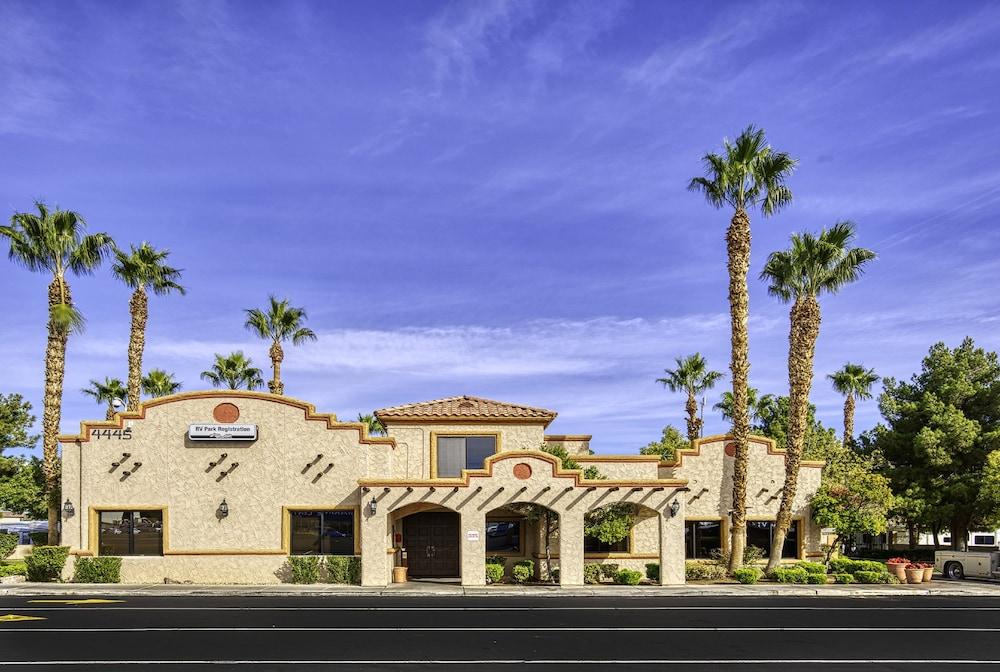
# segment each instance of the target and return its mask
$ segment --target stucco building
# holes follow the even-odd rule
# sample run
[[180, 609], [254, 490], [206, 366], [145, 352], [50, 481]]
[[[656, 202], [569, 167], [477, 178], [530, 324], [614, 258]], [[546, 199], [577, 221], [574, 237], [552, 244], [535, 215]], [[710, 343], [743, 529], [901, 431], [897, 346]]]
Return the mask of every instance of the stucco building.
[[[360, 555], [362, 584], [382, 587], [392, 581], [392, 568], [406, 563], [410, 577], [455, 577], [466, 585], [483, 585], [486, 556], [534, 560], [542, 579], [552, 567], [563, 585], [582, 584], [584, 563], [609, 562], [636, 569], [658, 561], [662, 584], [683, 583], [685, 558], [704, 558], [727, 545], [733, 448], [724, 436], [701, 439], [670, 463], [655, 456], [590, 454], [589, 435], [546, 435], [554, 411], [472, 397], [457, 397], [383, 409], [375, 413], [387, 428], [387, 437], [369, 437], [366, 426], [317, 412], [310, 404], [286, 397], [254, 392], [205, 390], [149, 400], [137, 412], [119, 414], [114, 421], [83, 422], [80, 435], [62, 437], [62, 541], [76, 556], [114, 555], [123, 557], [122, 582], [275, 583], [286, 579], [289, 554]], [[749, 490], [750, 543], [767, 549], [783, 481], [784, 457], [768, 439], [752, 438]], [[820, 532], [810, 518], [808, 500], [818, 487], [822, 463], [803, 464], [786, 557], [819, 556]], [[585, 514], [608, 504], [627, 504], [635, 522], [628, 538], [610, 545], [584, 535]], [[583, 467], [597, 467], [600, 479], [585, 479], [581, 470], [564, 470], [559, 459], [539, 449], [545, 444], [562, 446]]]

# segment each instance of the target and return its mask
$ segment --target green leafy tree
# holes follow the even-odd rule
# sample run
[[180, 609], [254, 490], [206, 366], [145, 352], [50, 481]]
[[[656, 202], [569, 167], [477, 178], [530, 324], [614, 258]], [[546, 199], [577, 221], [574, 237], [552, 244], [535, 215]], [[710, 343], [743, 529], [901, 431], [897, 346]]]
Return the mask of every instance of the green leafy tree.
[[31, 412], [32, 405], [19, 394], [0, 394], [0, 457], [7, 450], [17, 449], [30, 450], [34, 448], [37, 443], [39, 437], [30, 433], [36, 418]]
[[111, 421], [114, 417], [116, 412], [115, 403], [126, 404], [128, 393], [124, 384], [120, 379], [114, 378], [106, 377], [103, 383], [94, 379], [90, 379], [90, 386], [81, 390], [82, 393], [93, 398], [98, 403], [106, 406], [106, 419]]
[[[787, 450], [790, 400], [788, 396], [764, 395], [765, 403], [760, 406], [758, 418], [753, 427], [754, 432], [773, 440], [778, 447]], [[803, 454], [803, 459], [822, 460], [829, 454], [840, 447], [840, 443], [837, 439], [835, 430], [824, 426], [815, 416], [816, 408], [812, 403], [808, 405]]]
[[797, 162], [786, 153], [773, 151], [766, 141], [764, 131], [750, 125], [734, 141], [724, 140], [723, 154], [708, 153], [703, 158], [705, 176], [691, 179], [689, 189], [703, 194], [711, 205], [717, 208], [732, 208], [733, 214], [726, 236], [728, 262], [731, 341], [732, 415], [735, 456], [733, 477], [730, 572], [741, 566], [746, 543], [746, 493], [749, 462], [749, 444], [750, 422], [747, 396], [749, 369], [748, 321], [749, 317], [747, 280], [751, 253], [751, 235], [749, 211], [758, 207], [764, 216], [770, 216], [792, 201], [792, 193], [785, 183], [795, 168]]
[[142, 361], [145, 343], [146, 326], [148, 321], [148, 289], [159, 296], [174, 292], [184, 294], [186, 290], [178, 282], [182, 271], [165, 264], [170, 251], [154, 249], [147, 241], [137, 247], [133, 245], [128, 253], [121, 250], [115, 250], [115, 261], [112, 267], [113, 274], [127, 287], [133, 290], [129, 305], [131, 318], [130, 338], [128, 348], [128, 370], [127, 385], [128, 411], [138, 411], [142, 382]]
[[665, 376], [656, 380], [673, 392], [682, 392], [686, 394], [685, 408], [687, 415], [687, 423], [688, 439], [692, 442], [700, 437], [703, 424], [703, 419], [698, 416], [697, 396], [711, 389], [725, 375], [720, 372], [708, 369], [706, 360], [698, 352], [683, 358], [675, 358], [676, 369], [664, 369]]
[[234, 390], [238, 389], [255, 390], [263, 386], [262, 371], [258, 368], [254, 367], [251, 359], [246, 357], [242, 351], [236, 351], [227, 355], [215, 354], [215, 361], [211, 368], [202, 372], [199, 376], [217, 388], [222, 387]]
[[668, 425], [663, 428], [661, 438], [657, 441], [650, 442], [639, 450], [641, 455], [659, 455], [663, 461], [672, 461], [676, 458], [677, 452], [682, 449], [690, 447], [691, 443], [672, 425]]
[[65, 358], [69, 333], [83, 331], [84, 318], [73, 304], [67, 275], [91, 275], [115, 246], [111, 237], [104, 233], [86, 235], [84, 222], [78, 213], [66, 210], [50, 210], [43, 202], [36, 202], [37, 213], [14, 213], [9, 226], [0, 227], [0, 236], [9, 242], [9, 258], [31, 271], [48, 274], [51, 278], [48, 288], [48, 316], [42, 427], [43, 470], [45, 474], [48, 503], [48, 544], [58, 544], [59, 503], [59, 462], [58, 443], [65, 372]]
[[269, 298], [269, 305], [265, 310], [255, 309], [246, 309], [247, 317], [245, 327], [259, 337], [271, 341], [269, 353], [273, 368], [273, 378], [268, 383], [269, 391], [273, 394], [283, 395], [284, 386], [280, 378], [280, 368], [285, 354], [281, 343], [290, 340], [295, 346], [307, 341], [314, 341], [318, 338], [312, 330], [301, 325], [307, 318], [305, 308], [290, 306], [287, 299], [279, 301], [272, 294]]
[[922, 499], [948, 522], [953, 549], [966, 549], [968, 531], [973, 528], [994, 527], [1000, 523], [1000, 498], [995, 497], [992, 468], [1000, 458], [1000, 367], [996, 353], [976, 347], [972, 338], [966, 338], [958, 348], [950, 349], [943, 343], [935, 344], [923, 360], [921, 371], [906, 382], [887, 377], [878, 404], [887, 425], [876, 433], [876, 446], [886, 460], [885, 473], [891, 480], [894, 491], [906, 494], [909, 507], [921, 510], [911, 500]]
[[872, 386], [881, 379], [872, 368], [866, 369], [862, 364], [846, 363], [840, 370], [827, 376], [832, 382], [834, 390], [845, 397], [843, 416], [844, 430], [843, 439], [844, 445], [851, 445], [854, 441], [854, 421], [856, 401], [870, 399]]
[[828, 455], [820, 487], [810, 502], [814, 519], [819, 526], [834, 529], [836, 535], [833, 543], [827, 548], [827, 563], [833, 551], [838, 548], [842, 539], [858, 534], [880, 535], [886, 531], [889, 513], [894, 503], [889, 481], [885, 476], [877, 472], [872, 459], [858, 454], [848, 449], [841, 448], [836, 454]]
[[359, 414], [357, 421], [367, 427], [368, 436], [386, 436], [386, 431], [385, 427], [381, 422], [374, 414]]
[[154, 398], [175, 394], [182, 386], [181, 382], [176, 381], [173, 374], [161, 369], [152, 369], [141, 379], [141, 386], [142, 392]]
[[37, 458], [10, 458], [0, 457], [0, 509], [29, 514], [32, 519], [44, 519], [47, 513], [47, 503], [45, 491], [45, 478], [41, 461]]

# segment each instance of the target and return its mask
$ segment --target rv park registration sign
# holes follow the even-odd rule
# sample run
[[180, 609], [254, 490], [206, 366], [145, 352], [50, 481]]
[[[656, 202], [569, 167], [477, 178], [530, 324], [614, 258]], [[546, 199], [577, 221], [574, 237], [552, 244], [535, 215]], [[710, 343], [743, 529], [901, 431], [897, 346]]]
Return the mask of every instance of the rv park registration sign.
[[258, 439], [257, 424], [207, 424], [199, 423], [189, 425], [188, 434], [188, 439], [194, 441], [252, 441]]

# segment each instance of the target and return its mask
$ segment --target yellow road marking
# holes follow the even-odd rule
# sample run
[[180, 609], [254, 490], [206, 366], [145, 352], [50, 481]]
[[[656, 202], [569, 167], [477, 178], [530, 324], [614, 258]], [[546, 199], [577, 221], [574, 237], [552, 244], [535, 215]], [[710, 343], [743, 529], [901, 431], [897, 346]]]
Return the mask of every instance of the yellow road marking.
[[43, 617], [29, 616], [23, 615], [11, 614], [8, 614], [0, 616], [0, 622], [28, 621], [39, 620], [47, 620]]
[[125, 602], [122, 600], [116, 600], [93, 598], [86, 599], [62, 599], [64, 600], [54, 599], [28, 600], [29, 603], [54, 604], [79, 605], [92, 604], [108, 604]]

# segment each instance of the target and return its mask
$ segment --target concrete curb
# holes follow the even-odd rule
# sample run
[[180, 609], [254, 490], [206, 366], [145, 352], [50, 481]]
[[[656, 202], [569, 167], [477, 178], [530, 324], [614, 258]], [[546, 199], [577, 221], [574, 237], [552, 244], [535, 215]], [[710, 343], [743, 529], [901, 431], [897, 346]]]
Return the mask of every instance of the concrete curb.
[[352, 597], [359, 596], [410, 597], [638, 597], [905, 597], [913, 596], [970, 597], [1000, 597], [1000, 585], [945, 582], [925, 587], [912, 586], [814, 586], [772, 585], [738, 586], [734, 585], [668, 586], [586, 586], [565, 588], [541, 586], [500, 586], [466, 587], [454, 585], [404, 584], [383, 588], [324, 584], [314, 585], [283, 585], [267, 586], [169, 584], [159, 585], [17, 583], [0, 585], [0, 595], [5, 597], [54, 595], [83, 597], [172, 596], [209, 596], [250, 597], [279, 596]]

